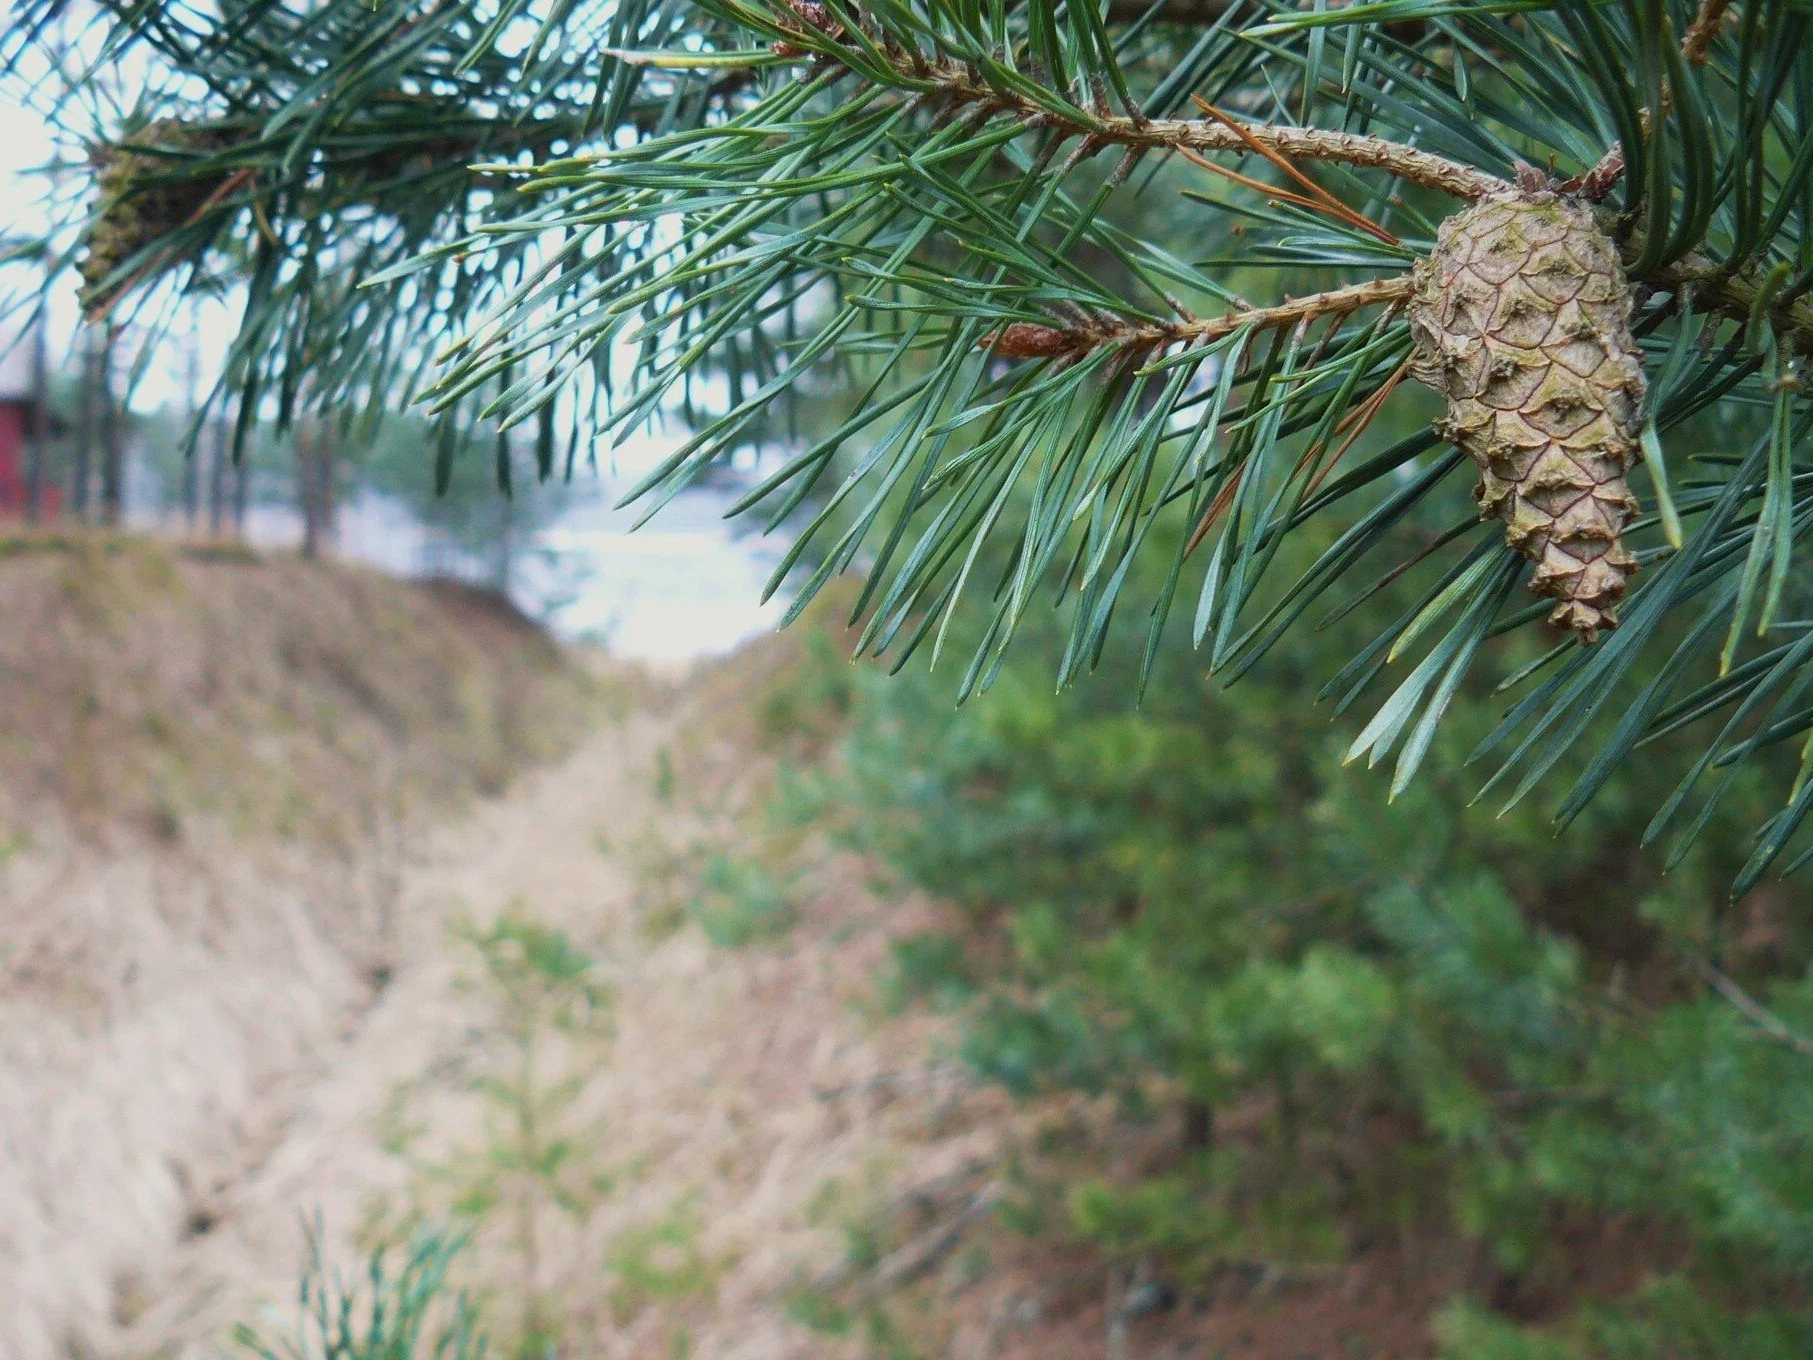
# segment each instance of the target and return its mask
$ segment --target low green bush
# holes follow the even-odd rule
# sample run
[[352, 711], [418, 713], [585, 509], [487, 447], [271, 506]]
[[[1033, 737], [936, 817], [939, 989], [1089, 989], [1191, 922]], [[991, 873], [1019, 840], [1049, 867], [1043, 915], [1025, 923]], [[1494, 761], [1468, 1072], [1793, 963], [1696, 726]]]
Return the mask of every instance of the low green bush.
[[[882, 991], [896, 1007], [922, 997], [964, 1016], [963, 1055], [977, 1072], [1022, 1095], [1063, 1088], [1118, 1097], [1131, 1115], [1171, 1101], [1181, 1122], [1177, 1164], [1131, 1184], [1079, 1167], [1048, 1209], [1017, 1213], [1126, 1257], [1155, 1256], [1183, 1275], [1229, 1259], [1294, 1265], [1337, 1257], [1404, 1231], [1444, 1233], [1477, 1265], [1439, 1331], [1455, 1359], [1808, 1355], [1804, 1282], [1813, 1263], [1813, 928], [1799, 891], [1769, 884], [1734, 904], [1723, 895], [1763, 811], [1750, 775], [1734, 780], [1695, 851], [1669, 873], [1640, 844], [1649, 808], [1681, 767], [1665, 748], [1624, 769], [1561, 837], [1539, 807], [1475, 808], [1466, 720], [1445, 727], [1422, 777], [1390, 805], [1382, 782], [1342, 768], [1344, 733], [1312, 707], [1307, 676], [1328, 673], [1318, 652], [1374, 635], [1383, 599], [1282, 647], [1227, 700], [1184, 647], [1162, 647], [1141, 709], [1130, 707], [1145, 640], [1137, 628], [1108, 644], [1090, 681], [1052, 692], [1056, 624], [1009, 663], [988, 692], [954, 708], [950, 676], [861, 677], [840, 764], [821, 806], [846, 809], [845, 834], [904, 879], [953, 903], [960, 926], [898, 945]], [[1623, 1300], [1513, 1320], [1488, 1301], [1567, 1297], [1579, 1230], [1628, 1220], [1648, 1285]], [[1704, 1319], [1704, 1341], [1665, 1340], [1683, 1311]], [[1234, 1111], [1258, 1136], [1216, 1137]]]
[[688, 909], [714, 947], [739, 948], [783, 933], [793, 925], [797, 912], [789, 884], [772, 869], [752, 858], [715, 852], [707, 858], [699, 874], [697, 887], [689, 902]]

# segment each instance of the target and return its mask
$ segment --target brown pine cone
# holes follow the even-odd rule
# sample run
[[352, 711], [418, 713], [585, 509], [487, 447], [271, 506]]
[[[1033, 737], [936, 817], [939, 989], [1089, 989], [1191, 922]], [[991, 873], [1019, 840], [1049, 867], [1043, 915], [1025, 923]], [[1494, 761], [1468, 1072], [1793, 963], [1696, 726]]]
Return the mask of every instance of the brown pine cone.
[[1442, 223], [1433, 255], [1417, 263], [1409, 314], [1416, 345], [1411, 372], [1448, 400], [1440, 431], [1471, 456], [1482, 474], [1475, 494], [1482, 512], [1505, 520], [1507, 543], [1536, 563], [1530, 588], [1558, 600], [1549, 621], [1578, 631], [1586, 643], [1617, 624], [1614, 608], [1636, 563], [1621, 541], [1622, 530], [1639, 508], [1626, 479], [1638, 450], [1637, 414], [1645, 388], [1638, 350], [1629, 329], [1631, 301], [1616, 251], [1584, 205], [1550, 192], [1519, 191], [1479, 202]]

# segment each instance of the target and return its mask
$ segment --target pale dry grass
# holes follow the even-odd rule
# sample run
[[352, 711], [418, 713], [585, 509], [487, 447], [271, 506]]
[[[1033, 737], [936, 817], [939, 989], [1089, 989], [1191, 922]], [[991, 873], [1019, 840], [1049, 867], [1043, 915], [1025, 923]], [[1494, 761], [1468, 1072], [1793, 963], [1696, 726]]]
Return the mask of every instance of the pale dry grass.
[[[349, 641], [360, 612], [328, 601], [313, 640], [317, 682], [240, 678], [251, 707], [182, 715], [250, 769], [309, 761], [306, 788], [341, 782], [286, 835], [247, 837], [221, 809], [183, 803], [174, 836], [130, 811], [158, 781], [50, 779], [75, 810], [43, 819], [0, 872], [8, 908], [0, 933], [0, 1356], [7, 1360], [211, 1360], [227, 1352], [236, 1321], [285, 1332], [311, 1222], [339, 1272], [422, 1221], [473, 1228], [457, 1282], [477, 1293], [504, 1356], [536, 1297], [561, 1338], [559, 1360], [984, 1360], [1162, 1360], [1220, 1354], [1423, 1357], [1430, 1290], [1400, 1287], [1429, 1273], [1386, 1257], [1309, 1275], [1238, 1261], [1182, 1294], [1157, 1289], [1151, 1261], [1115, 1261], [1066, 1230], [1063, 1192], [1078, 1176], [1140, 1177], [1176, 1161], [1177, 1132], [1165, 1121], [1130, 1126], [1109, 1101], [1057, 1095], [1018, 1104], [964, 1076], [952, 1022], [921, 1010], [883, 1015], [875, 986], [895, 939], [955, 924], [938, 905], [870, 883], [873, 867], [832, 846], [819, 827], [774, 822], [777, 762], [831, 759], [845, 706], [834, 667], [803, 663], [801, 635], [767, 640], [684, 676], [611, 675], [621, 701], [611, 717], [580, 705], [589, 725], [570, 755], [502, 788], [486, 668], [453, 644], [428, 666]], [[469, 936], [507, 912], [531, 917], [597, 958], [615, 993], [611, 1033], [550, 1034], [538, 1051], [543, 1083], [574, 1082], [557, 1130], [573, 1139], [570, 1211], [539, 1203], [535, 1268], [525, 1265], [508, 1205], [470, 1217], [475, 1155], [508, 1138], [476, 1087], [499, 1072], [498, 1016]], [[299, 699], [361, 690], [335, 667], [372, 665], [438, 699], [399, 745], [369, 721], [374, 704], [337, 698], [355, 739], [327, 742]], [[694, 901], [719, 856], [752, 865], [791, 908], [728, 949], [709, 943]], [[491, 788], [492, 796], [411, 841], [390, 834], [385, 816], [346, 810], [425, 763], [443, 778], [414, 796]], [[1022, 1235], [996, 1212], [1043, 1204], [1043, 1227]], [[509, 641], [481, 612], [474, 624], [494, 661]], [[180, 666], [142, 693], [181, 693]]]
[[537, 634], [474, 595], [406, 586], [365, 572], [223, 553], [185, 557], [131, 538], [9, 538], [0, 550], [0, 932], [0, 1355], [7, 1360], [71, 1360], [119, 1353], [160, 1294], [160, 1272], [182, 1243], [212, 1233], [231, 1188], [281, 1140], [296, 1093], [319, 1075], [369, 1004], [393, 946], [395, 892], [409, 828], [561, 748], [593, 702], [593, 684]]
[[[657, 910], [645, 878], [653, 846], [687, 879], [699, 848], [733, 842], [757, 813], [774, 759], [756, 748], [753, 697], [785, 686], [792, 643], [772, 643], [676, 684], [617, 674], [618, 718], [602, 717], [594, 695], [482, 602], [284, 562], [182, 560], [133, 541], [31, 544], [1, 564], [0, 697], [40, 715], [0, 738], [0, 776], [13, 847], [0, 875], [0, 1355], [10, 1360], [215, 1356], [236, 1322], [288, 1311], [310, 1220], [322, 1223], [330, 1260], [350, 1269], [376, 1239], [421, 1217], [444, 1219], [459, 1187], [436, 1175], [488, 1136], [472, 1084], [490, 1055], [495, 1017], [458, 930], [515, 906], [602, 958], [617, 992], [611, 1038], [569, 1040], [553, 1052], [583, 1082], [572, 1113], [598, 1191], [579, 1215], [547, 1214], [538, 1283], [562, 1320], [570, 1354], [780, 1356], [839, 1350], [786, 1316], [789, 1295], [844, 1261], [848, 1227], [883, 1203], [902, 1174], [964, 1172], [986, 1158], [987, 1130], [899, 1096], [926, 1083], [927, 1024], [878, 1025], [863, 1009], [888, 939], [923, 916], [923, 903], [885, 909], [866, 892], [861, 865], [815, 846], [791, 935], [728, 952]], [[521, 1304], [522, 1269], [507, 1232], [483, 1223], [463, 1266], [506, 1342]], [[570, 758], [505, 788], [506, 776], [559, 744], [566, 710], [593, 727]], [[420, 828], [473, 792], [494, 795], [427, 835]], [[666, 788], [678, 762], [685, 794]]]
[[336, 886], [321, 874], [281, 875], [229, 855], [204, 869], [166, 854], [125, 851], [103, 857], [65, 850], [66, 859], [21, 855], [5, 877], [5, 966], [0, 1018], [0, 1351], [10, 1360], [64, 1360], [107, 1353], [152, 1296], [154, 1265], [181, 1239], [207, 1229], [219, 1211], [216, 1198], [275, 1135], [284, 1110], [276, 1088], [294, 1072], [315, 1068], [322, 1047], [355, 1018], [368, 990], [363, 966], [373, 944], [354, 918], [315, 893]]

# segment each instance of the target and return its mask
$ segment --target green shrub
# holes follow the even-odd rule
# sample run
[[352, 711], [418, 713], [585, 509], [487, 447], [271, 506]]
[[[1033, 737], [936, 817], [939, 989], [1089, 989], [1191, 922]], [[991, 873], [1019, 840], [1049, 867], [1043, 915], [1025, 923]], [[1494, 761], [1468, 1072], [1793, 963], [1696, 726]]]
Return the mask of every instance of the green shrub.
[[698, 1241], [700, 1223], [691, 1201], [683, 1201], [662, 1218], [629, 1228], [616, 1236], [607, 1266], [614, 1279], [610, 1293], [612, 1307], [620, 1322], [627, 1322], [649, 1304], [712, 1297], [725, 1264], [705, 1254]]
[[715, 852], [708, 857], [699, 875], [698, 885], [688, 905], [688, 911], [715, 947], [740, 948], [783, 933], [791, 927], [797, 914], [790, 886], [766, 866], [752, 859]]
[[940, 932], [925, 932], [895, 941], [890, 945], [890, 967], [881, 980], [882, 1001], [889, 1013], [899, 1014], [915, 1001], [930, 1001], [941, 1010], [953, 1009], [974, 995], [975, 982], [962, 939]]
[[1546, 1332], [1519, 1326], [1471, 1304], [1459, 1303], [1445, 1310], [1435, 1325], [1443, 1360], [1652, 1360], [1800, 1360], [1813, 1352], [1813, 1323], [1768, 1305], [1739, 1316], [1723, 1308], [1679, 1278], [1661, 1278], [1643, 1287], [1621, 1307], [1589, 1305], [1563, 1327]]
[[[1169, 1090], [1195, 1131], [1174, 1167], [1126, 1184], [1075, 1166], [1058, 1215], [1042, 1210], [1026, 1222], [1083, 1236], [1115, 1255], [1155, 1254], [1183, 1273], [1214, 1259], [1319, 1260], [1341, 1255], [1348, 1240], [1427, 1225], [1478, 1245], [1498, 1293], [1568, 1278], [1560, 1225], [1622, 1215], [1653, 1228], [1657, 1271], [1675, 1270], [1688, 1294], [1644, 1292], [1579, 1314], [1574, 1329], [1533, 1330], [1472, 1305], [1443, 1314], [1450, 1352], [1474, 1358], [1672, 1357], [1661, 1323], [1690, 1295], [1721, 1322], [1689, 1354], [1771, 1359], [1807, 1318], [1757, 1309], [1813, 1269], [1813, 1060], [1708, 988], [1703, 961], [1714, 960], [1791, 1034], [1813, 1034], [1813, 924], [1773, 887], [1735, 906], [1723, 898], [1761, 806], [1752, 775], [1735, 779], [1697, 850], [1669, 873], [1639, 846], [1655, 785], [1675, 779], [1681, 763], [1660, 747], [1616, 777], [1563, 838], [1529, 805], [1501, 818], [1473, 809], [1466, 720], [1445, 728], [1420, 779], [1393, 805], [1342, 766], [1339, 744], [1306, 704], [1302, 678], [1378, 626], [1384, 596], [1313, 637], [1284, 644], [1230, 702], [1176, 649], [1161, 651], [1139, 712], [1124, 704], [1143, 658], [1139, 637], [1108, 641], [1095, 679], [1054, 695], [1046, 679], [1054, 660], [1030, 646], [962, 709], [949, 704], [949, 680], [913, 673], [859, 683], [839, 774], [820, 805], [846, 808], [844, 835], [959, 911], [961, 929], [900, 944], [881, 986], [893, 1006], [924, 998], [963, 1014], [962, 1054], [977, 1072], [1024, 1096], [1059, 1088], [1119, 1096], [1130, 1111]], [[1260, 1135], [1215, 1144], [1216, 1111], [1262, 1111]], [[1351, 1131], [1383, 1118], [1400, 1135], [1358, 1146]]]
[[493, 1012], [494, 1026], [472, 1082], [487, 1111], [483, 1138], [422, 1169], [449, 1197], [452, 1210], [479, 1232], [506, 1240], [517, 1271], [511, 1290], [516, 1312], [509, 1353], [519, 1360], [541, 1360], [557, 1352], [562, 1332], [561, 1311], [544, 1284], [547, 1222], [553, 1214], [582, 1219], [610, 1188], [611, 1178], [594, 1166], [600, 1130], [579, 1121], [574, 1109], [583, 1085], [566, 1070], [555, 1036], [572, 1043], [603, 1039], [609, 1032], [612, 995], [597, 962], [563, 932], [530, 916], [521, 901], [514, 901], [489, 926], [465, 932], [476, 957], [464, 983], [481, 993]]

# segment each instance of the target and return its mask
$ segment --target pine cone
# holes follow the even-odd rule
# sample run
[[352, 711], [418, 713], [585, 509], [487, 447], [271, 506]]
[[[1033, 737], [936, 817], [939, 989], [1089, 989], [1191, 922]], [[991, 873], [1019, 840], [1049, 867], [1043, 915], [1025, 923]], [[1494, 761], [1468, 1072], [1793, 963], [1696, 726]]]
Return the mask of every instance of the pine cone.
[[1473, 458], [1482, 476], [1475, 493], [1482, 515], [1504, 519], [1507, 543], [1536, 563], [1530, 588], [1558, 600], [1549, 621], [1578, 631], [1586, 643], [1617, 624], [1614, 608], [1636, 563], [1621, 541], [1622, 530], [1639, 508], [1625, 477], [1637, 454], [1637, 412], [1645, 389], [1638, 351], [1629, 328], [1631, 301], [1614, 248], [1584, 205], [1550, 192], [1518, 192], [1482, 201], [1443, 222], [1432, 256], [1416, 265], [1409, 315], [1416, 344], [1411, 373], [1446, 397], [1448, 410], [1437, 428]]
[[119, 289], [104, 290], [104, 285], [118, 268], [152, 243], [184, 227], [226, 180], [226, 172], [216, 169], [196, 170], [197, 161], [232, 144], [235, 134], [224, 126], [185, 123], [177, 118], [155, 121], [119, 143], [98, 145], [90, 154], [94, 169], [97, 206], [85, 236], [86, 254], [77, 267], [83, 280], [82, 307], [91, 319], [106, 310]]

